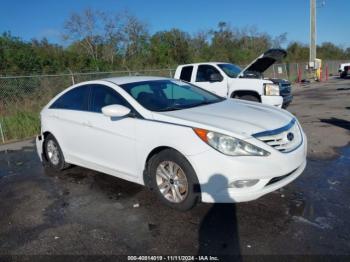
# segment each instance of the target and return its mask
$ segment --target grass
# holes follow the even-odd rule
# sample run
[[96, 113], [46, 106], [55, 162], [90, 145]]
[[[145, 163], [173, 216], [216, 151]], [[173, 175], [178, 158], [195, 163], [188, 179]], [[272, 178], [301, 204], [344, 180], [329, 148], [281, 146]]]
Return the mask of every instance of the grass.
[[[33, 77], [35, 78], [16, 79], [0, 79], [0, 86], [5, 88], [0, 89], [0, 121], [4, 133], [5, 143], [26, 138], [32, 137], [39, 133], [40, 129], [40, 125], [39, 112], [48, 101], [63, 89], [71, 84], [71, 80], [70, 77]], [[0, 137], [0, 143], [2, 143], [1, 136]]]
[[39, 112], [22, 111], [18, 111], [13, 114], [8, 116], [4, 116], [0, 118], [1, 123], [4, 133], [5, 141], [13, 140], [17, 140], [34, 136], [34, 135], [39, 133], [40, 129]]

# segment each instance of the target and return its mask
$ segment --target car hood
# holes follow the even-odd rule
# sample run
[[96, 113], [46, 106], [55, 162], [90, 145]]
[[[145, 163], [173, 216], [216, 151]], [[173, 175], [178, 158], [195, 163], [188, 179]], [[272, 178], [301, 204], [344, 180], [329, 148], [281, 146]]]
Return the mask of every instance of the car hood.
[[286, 57], [287, 53], [285, 50], [281, 49], [269, 49], [258, 57], [245, 68], [240, 72], [239, 77], [244, 77], [244, 74], [248, 72], [255, 72], [262, 73], [264, 72], [272, 65], [277, 61], [279, 61]]
[[286, 125], [292, 120], [293, 116], [289, 113], [283, 110], [271, 106], [263, 105], [258, 103], [245, 101], [234, 99], [228, 99], [221, 102], [203, 106], [180, 110], [165, 112], [160, 112], [154, 113], [154, 119], [157, 120], [182, 125], [206, 129], [230, 135], [231, 134], [238, 135], [238, 138], [245, 139], [256, 133], [264, 131], [276, 129]]

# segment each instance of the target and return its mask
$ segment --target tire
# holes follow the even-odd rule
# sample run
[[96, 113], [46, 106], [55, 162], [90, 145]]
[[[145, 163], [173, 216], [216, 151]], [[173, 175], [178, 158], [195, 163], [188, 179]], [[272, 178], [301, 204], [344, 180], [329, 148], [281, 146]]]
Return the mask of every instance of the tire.
[[60, 171], [65, 169], [70, 166], [65, 161], [64, 156], [58, 142], [57, 141], [55, 137], [51, 134], [49, 134], [45, 139], [43, 145], [45, 165], [55, 171]]
[[242, 100], [244, 100], [256, 102], [260, 102], [259, 98], [253, 95], [244, 95], [237, 97]]
[[340, 78], [346, 78], [347, 76], [347, 72], [342, 72], [340, 76]]
[[[149, 181], [148, 187], [155, 192], [160, 200], [166, 205], [172, 208], [182, 211], [186, 211], [194, 207], [200, 199], [200, 188], [198, 179], [193, 168], [186, 158], [176, 150], [166, 149], [153, 156], [149, 161], [147, 167], [147, 174]], [[173, 172], [170, 171], [173, 167]], [[163, 190], [163, 193], [160, 191]]]

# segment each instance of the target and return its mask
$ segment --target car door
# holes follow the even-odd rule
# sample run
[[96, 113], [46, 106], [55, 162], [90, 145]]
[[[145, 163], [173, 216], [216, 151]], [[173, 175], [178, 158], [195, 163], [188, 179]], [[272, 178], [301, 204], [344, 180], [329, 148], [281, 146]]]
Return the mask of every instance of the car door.
[[52, 132], [58, 141], [65, 157], [68, 162], [80, 163], [80, 159], [86, 159], [86, 146], [84, 137], [86, 129], [87, 119], [88, 102], [90, 87], [89, 85], [83, 85], [74, 88], [68, 91], [61, 96], [49, 107], [48, 114], [48, 119], [47, 117], [49, 131]]
[[91, 95], [88, 120], [87, 142], [89, 149], [89, 160], [95, 169], [124, 178], [132, 176], [136, 176], [135, 151], [135, 118], [126, 116], [118, 118], [105, 116], [102, 112], [102, 108], [105, 106], [115, 104], [126, 106], [132, 109], [125, 99], [112, 88], [104, 85], [96, 84], [91, 86]]
[[[196, 85], [211, 92], [223, 97], [227, 97], [227, 79], [222, 75], [218, 69], [211, 65], [207, 64], [202, 64], [204, 65], [198, 65], [195, 77], [195, 85]], [[214, 74], [220, 77], [214, 81], [211, 79], [211, 75], [215, 75]]]

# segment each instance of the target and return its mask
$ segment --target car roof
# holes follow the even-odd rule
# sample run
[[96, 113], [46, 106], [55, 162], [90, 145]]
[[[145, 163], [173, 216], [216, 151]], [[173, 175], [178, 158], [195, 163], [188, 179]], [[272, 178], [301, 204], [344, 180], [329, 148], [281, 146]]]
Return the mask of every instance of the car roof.
[[151, 76], [125, 76], [123, 77], [116, 77], [101, 79], [104, 81], [112, 82], [113, 83], [117, 85], [121, 85], [131, 83], [146, 81], [165, 80], [171, 79], [170, 78]]

